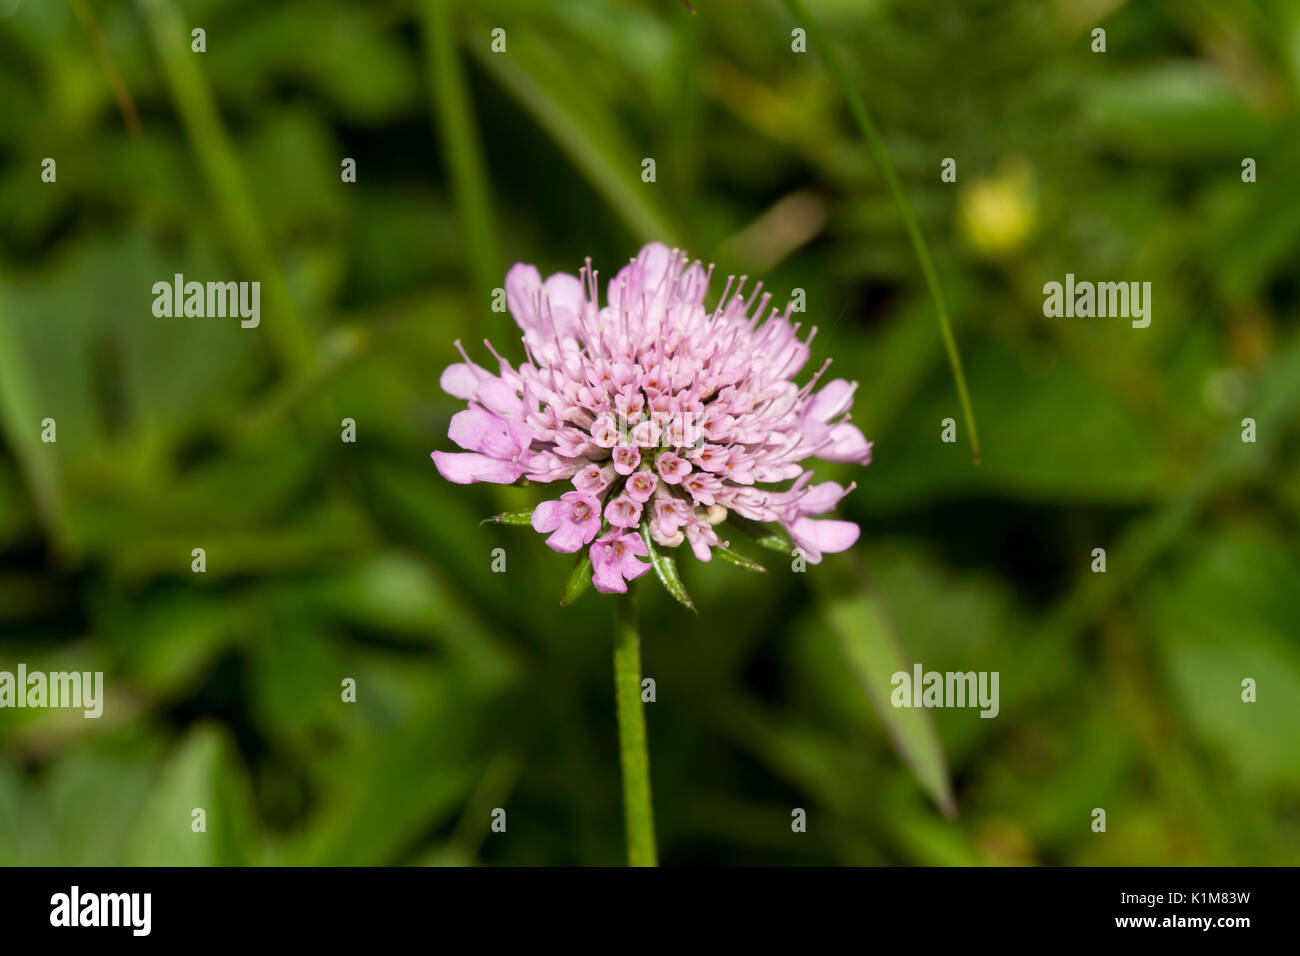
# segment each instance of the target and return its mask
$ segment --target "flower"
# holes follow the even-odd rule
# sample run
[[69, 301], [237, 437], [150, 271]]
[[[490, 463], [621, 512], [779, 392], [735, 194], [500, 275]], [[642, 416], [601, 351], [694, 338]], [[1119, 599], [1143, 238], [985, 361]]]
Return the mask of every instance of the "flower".
[[624, 593], [627, 589], [626, 582], [635, 579], [650, 570], [650, 565], [637, 560], [637, 556], [647, 556], [648, 552], [644, 541], [636, 534], [617, 531], [596, 541], [590, 552], [593, 568], [593, 583], [597, 590], [603, 593]]
[[641, 470], [630, 476], [626, 486], [626, 494], [637, 502], [643, 503], [647, 501], [653, 493], [658, 483], [658, 478], [651, 472], [647, 470]]
[[542, 533], [553, 532], [546, 543], [556, 551], [567, 553], [576, 552], [593, 539], [600, 530], [600, 502], [594, 497], [577, 490], [562, 495], [560, 500], [542, 502], [533, 512], [531, 522], [535, 530]]
[[714, 528], [731, 512], [750, 521], [779, 523], [810, 563], [852, 546], [859, 533], [855, 523], [822, 517], [850, 491], [831, 481], [813, 485], [808, 458], [869, 465], [872, 445], [848, 419], [856, 384], [839, 378], [819, 386], [829, 360], [801, 386], [793, 381], [808, 361], [815, 327], [801, 340], [789, 306], [780, 314], [758, 284], [744, 295], [745, 279], [729, 280], [715, 309], [704, 305], [713, 270], [660, 243], [648, 244], [608, 285], [603, 307], [590, 259], [578, 276], [560, 273], [543, 280], [536, 267], [517, 263], [505, 276], [507, 306], [521, 329], [527, 361], [515, 367], [485, 342], [496, 361], [495, 373], [473, 362], [457, 341], [463, 360], [446, 369], [439, 380], [445, 391], [469, 404], [452, 418], [448, 436], [462, 452], [432, 452], [437, 471], [452, 482], [541, 483], [570, 480], [574, 490], [536, 507], [531, 522], [555, 551], [576, 552], [589, 544], [598, 589], [619, 590], [648, 567], [633, 558], [649, 554], [636, 531], [644, 520], [650, 539], [663, 548], [688, 543], [697, 558], [706, 562], [722, 542]]
[[605, 517], [611, 526], [623, 528], [636, 528], [640, 521], [642, 510], [642, 503], [635, 499], [629, 494], [624, 494], [609, 503], [605, 510]]

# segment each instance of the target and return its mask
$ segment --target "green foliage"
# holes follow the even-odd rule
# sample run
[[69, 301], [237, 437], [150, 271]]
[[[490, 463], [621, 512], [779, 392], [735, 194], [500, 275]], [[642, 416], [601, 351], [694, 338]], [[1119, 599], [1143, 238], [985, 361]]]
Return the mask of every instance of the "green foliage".
[[[517, 259], [574, 272], [589, 255], [605, 280], [649, 238], [684, 246], [718, 269], [764, 278], [777, 300], [805, 289], [815, 368], [860, 381], [853, 414], [876, 447], [870, 468], [819, 464], [816, 478], [859, 484], [840, 509], [863, 528], [857, 548], [796, 573], [786, 537], [728, 518], [721, 560], [700, 565], [686, 550], [659, 553], [659, 578], [638, 581], [643, 668], [658, 690], [646, 710], [663, 863], [1286, 865], [1300, 859], [1300, 617], [1300, 330], [1300, 193], [1292, 187], [1300, 119], [1295, 3], [1121, 3], [1094, 24], [1079, 5], [1018, 0], [818, 2], [807, 54], [790, 51], [799, 5], [650, 2], [109, 0], [87, 4], [141, 122], [133, 136], [87, 29], [65, 0], [44, 0], [0, 22], [0, 670], [103, 670], [108, 700], [98, 721], [64, 710], [0, 710], [0, 864], [615, 864], [625, 859], [610, 658], [613, 608], [589, 578], [522, 524], [552, 489], [447, 485], [429, 463], [459, 405], [437, 387], [457, 340], [485, 364], [484, 336], [514, 362], [523, 350], [489, 295]], [[153, 317], [151, 287], [175, 275], [263, 283], [263, 323]], [[1043, 317], [1042, 286], [1070, 272], [1082, 279], [1151, 281], [1153, 323]], [[999, 671], [1001, 711], [893, 709], [889, 675], [917, 663], [936, 671]], [[934, 312], [940, 288], [979, 426], [980, 467]], [[808, 833], [790, 833], [791, 808], [808, 809]], [[508, 808], [508, 833], [489, 832], [493, 808]], [[1088, 50], [1095, 25], [1108, 29], [1108, 53]], [[206, 28], [208, 53], [189, 52], [194, 26]], [[1092, 808], [1107, 809], [1108, 833], [1090, 832]], [[44, 157], [58, 160], [57, 183], [40, 182]], [[957, 183], [940, 181], [943, 158], [957, 158]], [[343, 158], [357, 159], [357, 182], [340, 181]], [[1089, 570], [1096, 547], [1107, 549], [1107, 573]], [[57, 420], [57, 443], [40, 441], [44, 418]], [[1243, 158], [1256, 160], [1258, 182], [1241, 182]], [[339, 441], [342, 418], [356, 421], [356, 442]], [[843, 61], [827, 73], [825, 36]]]

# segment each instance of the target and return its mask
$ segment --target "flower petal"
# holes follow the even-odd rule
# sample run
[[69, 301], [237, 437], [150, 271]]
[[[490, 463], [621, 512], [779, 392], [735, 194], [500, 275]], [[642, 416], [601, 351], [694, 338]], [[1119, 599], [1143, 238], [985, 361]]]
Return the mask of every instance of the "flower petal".
[[472, 452], [460, 453], [450, 453], [435, 451], [431, 456], [440, 474], [448, 481], [460, 484], [483, 482], [503, 484], [511, 484], [521, 476], [524, 470], [521, 465]]

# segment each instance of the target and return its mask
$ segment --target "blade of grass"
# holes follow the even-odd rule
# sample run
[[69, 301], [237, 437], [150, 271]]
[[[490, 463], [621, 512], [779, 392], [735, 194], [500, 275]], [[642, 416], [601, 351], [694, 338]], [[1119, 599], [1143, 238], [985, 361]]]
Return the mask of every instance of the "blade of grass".
[[677, 231], [646, 197], [652, 186], [639, 182], [640, 159], [617, 133], [618, 126], [589, 90], [579, 90], [562, 62], [547, 51], [536, 39], [518, 31], [511, 35], [509, 53], [493, 54], [482, 39], [487, 32], [477, 25], [469, 34], [468, 48], [481, 65], [557, 144], [634, 235], [643, 241], [661, 241], [671, 246], [681, 246]]
[[191, 52], [190, 38], [172, 0], [136, 0], [149, 26], [167, 85], [185, 127], [192, 148], [215, 199], [232, 246], [242, 267], [263, 283], [269, 305], [268, 336], [281, 363], [294, 374], [307, 375], [316, 365], [315, 345], [309, 328], [289, 293], [288, 287], [266, 240], [234, 147], [221, 119], [208, 83], [199, 67], [199, 55]]
[[969, 436], [974, 463], [980, 464], [981, 454], [976, 425], [960, 356], [951, 327], [945, 302], [930, 252], [885, 145], [867, 111], [864, 102], [850, 79], [846, 67], [817, 20], [812, 17], [802, 0], [782, 0], [794, 18], [804, 25], [815, 49], [843, 95], [872, 155], [880, 169], [902, 217], [936, 308], [942, 337], [954, 378]]
[[825, 584], [817, 585], [821, 610], [839, 641], [844, 654], [900, 755], [926, 792], [947, 817], [954, 817], [957, 811], [941, 742], [929, 713], [923, 709], [893, 707], [891, 701], [891, 675], [909, 669], [892, 622], [879, 595], [869, 581], [863, 580], [860, 587], [832, 589]]
[[87, 34], [95, 50], [129, 134], [134, 138], [138, 138], [141, 131], [139, 116], [132, 97], [116, 65], [106, 39], [93, 14], [85, 0], [68, 0]]
[[[484, 303], [501, 281], [503, 273], [483, 155], [456, 43], [455, 21], [456, 13], [452, 0], [422, 0], [420, 5], [433, 119], [441, 140], [468, 254], [470, 271], [477, 301]], [[502, 322], [502, 316], [491, 312], [493, 321]]]

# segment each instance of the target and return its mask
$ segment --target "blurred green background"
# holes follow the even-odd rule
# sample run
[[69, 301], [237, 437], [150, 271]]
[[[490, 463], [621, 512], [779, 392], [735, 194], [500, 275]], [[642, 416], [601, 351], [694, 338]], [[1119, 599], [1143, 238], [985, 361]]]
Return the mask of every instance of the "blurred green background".
[[[877, 444], [871, 467], [818, 466], [818, 477], [860, 483], [841, 509], [864, 529], [858, 547], [800, 574], [750, 547], [770, 573], [682, 561], [698, 617], [642, 582], [644, 671], [658, 683], [648, 720], [661, 859], [668, 864], [1291, 864], [1300, 859], [1300, 332], [1300, 189], [1300, 5], [1291, 1], [843, 0], [811, 2], [874, 116], [933, 251], [965, 362], [985, 457], [976, 468], [929, 296], [897, 208], [817, 50], [791, 52], [795, 19], [781, 2], [678, 0], [450, 3], [439, 0], [4, 0], [0, 28], [0, 670], [103, 670], [108, 690], [102, 719], [59, 710], [0, 710], [0, 864], [619, 864], [624, 857], [607, 598], [557, 604], [569, 564], [531, 531], [478, 523], [551, 497], [544, 489], [448, 486], [428, 460], [460, 405], [437, 386], [458, 337], [481, 362], [484, 335], [516, 363], [523, 353], [490, 294], [515, 260], [573, 273], [589, 255], [606, 278], [652, 238], [767, 282], [779, 299], [802, 287], [817, 334], [812, 362], [860, 382], [853, 418]], [[891, 672], [916, 660], [929, 669], [999, 671], [1001, 714], [881, 709]], [[1041, 286], [1069, 272], [1081, 279], [1151, 281], [1154, 319], [1146, 330], [1119, 319], [1044, 319]], [[190, 279], [262, 282], [262, 323], [153, 317], [151, 286], [179, 271]], [[508, 810], [507, 833], [489, 832], [494, 807]], [[42, 158], [57, 159], [57, 183], [40, 182]], [[1258, 681], [1258, 703], [1241, 702], [1242, 678]], [[190, 572], [192, 548], [206, 548], [207, 573]], [[1258, 183], [1241, 182], [1242, 158], [1257, 160]], [[940, 182], [943, 158], [957, 159], [957, 183]], [[206, 53], [190, 52], [191, 28], [206, 29]], [[340, 182], [343, 157], [357, 160], [356, 184]], [[192, 808], [207, 810], [207, 833], [191, 833]], [[1107, 573], [1089, 572], [1095, 547], [1107, 549]], [[44, 418], [57, 420], [57, 444], [39, 441]], [[807, 833], [790, 832], [795, 807], [808, 810]], [[344, 677], [358, 681], [356, 704], [339, 699]], [[946, 417], [958, 420], [958, 442], [939, 441]], [[506, 549], [507, 573], [491, 573], [492, 549]], [[1256, 419], [1258, 442], [1240, 441], [1244, 417]], [[343, 417], [356, 420], [356, 443], [339, 440]], [[1090, 51], [1095, 26], [1107, 30], [1107, 52]], [[656, 159], [656, 182], [641, 182], [642, 158]]]

